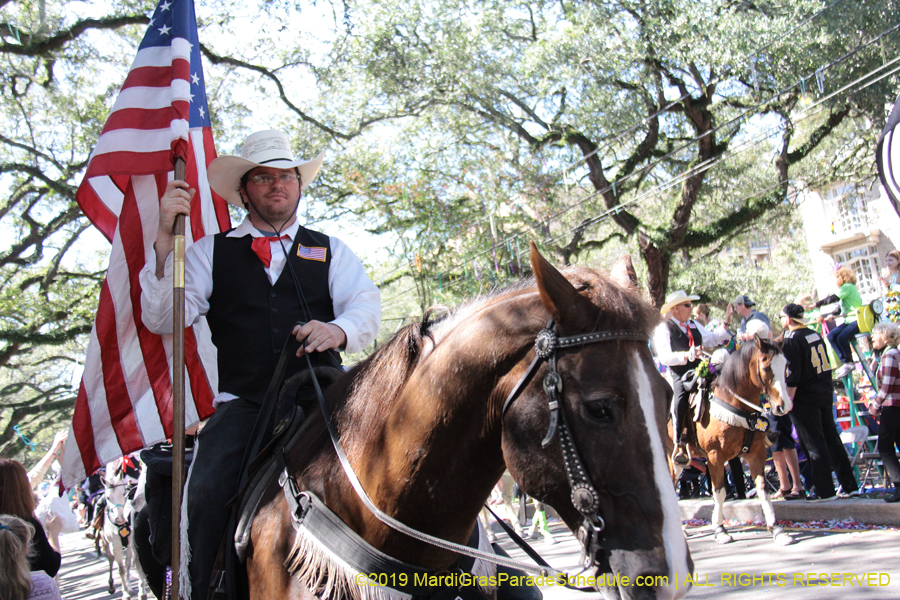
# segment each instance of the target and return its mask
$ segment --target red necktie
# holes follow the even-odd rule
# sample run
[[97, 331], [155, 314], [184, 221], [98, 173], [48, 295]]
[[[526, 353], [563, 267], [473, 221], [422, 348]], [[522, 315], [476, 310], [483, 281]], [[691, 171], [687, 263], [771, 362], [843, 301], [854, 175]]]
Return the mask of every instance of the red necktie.
[[280, 237], [268, 237], [264, 236], [254, 238], [251, 244], [251, 248], [261, 261], [266, 269], [268, 268], [271, 262], [271, 243], [281, 239], [290, 239], [290, 237], [286, 234]]
[[689, 347], [693, 347], [695, 345], [694, 341], [689, 324], [690, 323], [682, 323], [682, 325], [686, 328], [689, 341]]

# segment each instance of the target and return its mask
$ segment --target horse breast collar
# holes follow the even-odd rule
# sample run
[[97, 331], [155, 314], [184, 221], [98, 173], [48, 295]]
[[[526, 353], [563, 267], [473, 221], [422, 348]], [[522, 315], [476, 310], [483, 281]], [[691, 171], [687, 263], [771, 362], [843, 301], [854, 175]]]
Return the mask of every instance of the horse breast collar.
[[543, 380], [543, 387], [549, 401], [550, 419], [548, 430], [541, 443], [543, 448], [547, 449], [558, 429], [560, 442], [571, 490], [571, 502], [584, 518], [576, 536], [582, 544], [582, 566], [586, 569], [595, 565], [597, 556], [601, 550], [600, 535], [606, 524], [599, 512], [599, 496], [586, 474], [573, 440], [572, 434], [560, 409], [560, 395], [563, 390], [563, 380], [557, 369], [557, 349], [574, 347], [594, 343], [617, 340], [648, 342], [647, 335], [634, 331], [594, 332], [563, 337], [558, 337], [554, 321], [550, 320], [546, 328], [539, 332], [535, 340], [535, 357], [524, 374], [507, 397], [502, 408], [501, 417], [505, 417], [508, 410], [542, 360], [547, 360], [548, 371]]
[[715, 395], [711, 393], [709, 415], [728, 425], [745, 429], [740, 454], [745, 454], [749, 452], [756, 432], [766, 433], [771, 427], [768, 418], [759, 411], [748, 412], [729, 404]]

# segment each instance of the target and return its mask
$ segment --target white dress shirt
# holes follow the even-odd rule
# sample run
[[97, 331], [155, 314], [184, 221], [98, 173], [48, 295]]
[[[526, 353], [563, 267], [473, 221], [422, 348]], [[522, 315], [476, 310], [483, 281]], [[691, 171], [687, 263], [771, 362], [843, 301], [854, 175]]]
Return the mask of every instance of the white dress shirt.
[[[368, 277], [362, 264], [352, 251], [338, 238], [329, 236], [332, 255], [328, 278], [329, 291], [332, 299], [335, 317], [332, 323], [340, 327], [346, 335], [345, 353], [359, 352], [375, 339], [380, 327], [381, 313], [380, 292]], [[209, 298], [213, 290], [212, 271], [214, 236], [208, 235], [195, 242], [185, 253], [185, 326], [192, 325], [209, 311]], [[155, 253], [152, 260], [148, 260], [140, 274], [142, 320], [149, 330], [158, 334], [172, 334], [173, 276], [173, 258], [171, 253], [167, 259], [163, 279], [156, 279]], [[265, 270], [270, 282], [274, 285], [286, 264], [286, 257], [280, 243], [274, 241], [271, 245], [271, 263]], [[256, 229], [247, 216], [240, 225], [226, 235], [230, 237], [262, 237], [266, 235]], [[297, 220], [281, 233], [291, 238], [284, 240], [285, 249], [289, 249], [299, 229]], [[214, 401], [215, 405], [233, 398], [231, 394], [220, 394]]]
[[[688, 353], [684, 351], [672, 351], [668, 325], [669, 320], [674, 321], [685, 334], [687, 334], [687, 326], [676, 319], [672, 314], [654, 330], [653, 343], [659, 362], [666, 366], [681, 366], [687, 364]], [[700, 345], [707, 348], [712, 348], [728, 342], [732, 334], [723, 326], [719, 326], [712, 333], [699, 323], [691, 319], [687, 322], [693, 325], [700, 332], [702, 339]]]

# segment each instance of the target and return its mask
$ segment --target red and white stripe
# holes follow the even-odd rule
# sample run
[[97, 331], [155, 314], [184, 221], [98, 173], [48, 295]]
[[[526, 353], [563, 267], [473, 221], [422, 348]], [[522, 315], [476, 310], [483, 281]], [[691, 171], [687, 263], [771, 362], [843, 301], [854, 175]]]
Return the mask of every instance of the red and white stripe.
[[[152, 245], [157, 235], [159, 199], [172, 175], [172, 161], [175, 154], [185, 157], [187, 182], [197, 190], [186, 234], [186, 246], [199, 238], [231, 227], [225, 202], [210, 190], [205, 170], [216, 154], [209, 127], [188, 128], [188, 112], [191, 94], [188, 42], [176, 39], [171, 47], [140, 50], [90, 160], [76, 197], [84, 212], [113, 245], [106, 280], [102, 285], [97, 316], [91, 335], [64, 460], [63, 479], [68, 488], [100, 466], [133, 451], [165, 440], [172, 436], [171, 336], [160, 336], [147, 331], [141, 320], [139, 273], [147, 261], [156, 262]], [[186, 382], [185, 405], [187, 427], [210, 415], [217, 386], [216, 356], [205, 319], [185, 331]]]
[[322, 247], [307, 247], [301, 244], [298, 245], [297, 255], [301, 258], [324, 262], [326, 259], [326, 248]]

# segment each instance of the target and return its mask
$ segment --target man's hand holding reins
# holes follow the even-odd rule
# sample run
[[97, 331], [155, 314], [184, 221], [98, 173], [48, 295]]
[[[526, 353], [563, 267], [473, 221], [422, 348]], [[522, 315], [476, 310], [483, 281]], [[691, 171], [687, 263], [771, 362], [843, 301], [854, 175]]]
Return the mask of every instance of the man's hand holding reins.
[[[295, 326], [292, 333], [298, 341], [306, 340], [305, 348], [307, 353], [318, 352], [322, 352], [332, 349], [342, 349], [346, 344], [347, 339], [345, 332], [337, 325], [313, 320], [305, 324]], [[297, 356], [302, 356], [303, 346], [297, 352]]]
[[156, 275], [159, 280], [164, 276], [165, 263], [174, 246], [174, 226], [177, 215], [182, 214], [186, 216], [190, 215], [190, 204], [197, 190], [189, 187], [185, 181], [173, 180], [168, 182], [164, 195], [160, 198], [159, 217], [159, 227], [156, 241], [154, 245], [156, 256]]
[[686, 350], [686, 361], [691, 362], [697, 359], [700, 353], [698, 346], [691, 346], [687, 352]]

